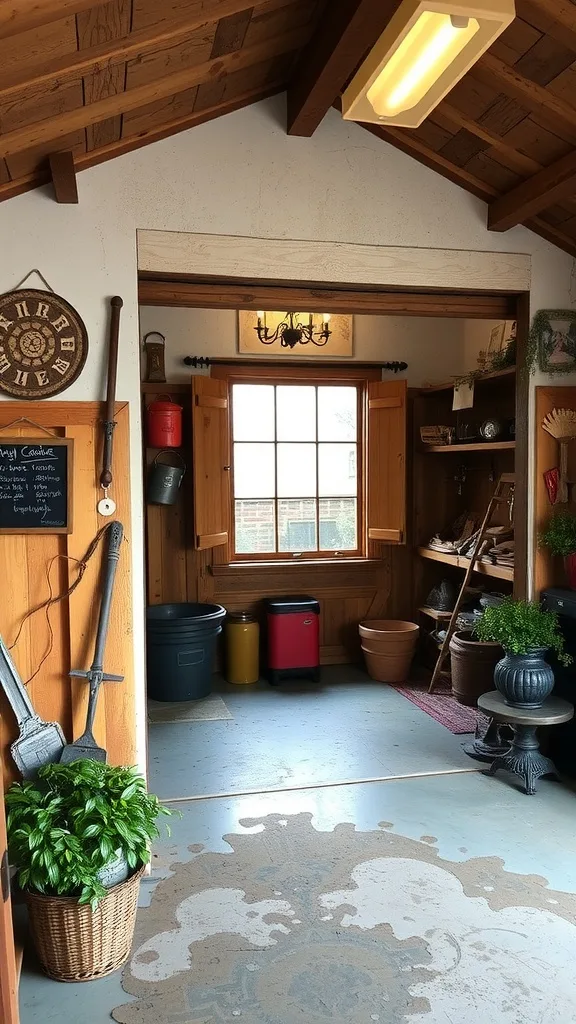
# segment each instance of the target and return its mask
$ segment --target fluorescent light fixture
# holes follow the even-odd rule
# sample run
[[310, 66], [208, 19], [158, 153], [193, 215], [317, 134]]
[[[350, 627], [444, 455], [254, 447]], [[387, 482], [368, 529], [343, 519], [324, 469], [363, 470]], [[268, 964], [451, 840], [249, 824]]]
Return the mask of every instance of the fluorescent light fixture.
[[344, 119], [416, 128], [515, 18], [514, 0], [463, 0], [453, 3], [436, 2], [432, 0], [403, 0], [387, 27], [345, 91], [342, 98], [342, 111]]

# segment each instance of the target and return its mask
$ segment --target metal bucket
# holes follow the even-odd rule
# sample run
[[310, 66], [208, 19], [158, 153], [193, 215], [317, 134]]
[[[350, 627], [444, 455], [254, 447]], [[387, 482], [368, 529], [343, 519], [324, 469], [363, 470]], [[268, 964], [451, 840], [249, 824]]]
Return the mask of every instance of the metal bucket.
[[[179, 491], [186, 469], [185, 462], [180, 454], [171, 450], [163, 450], [156, 455], [151, 466], [148, 479], [147, 494], [147, 500], [149, 504], [171, 505], [176, 503]], [[172, 457], [176, 457], [180, 460], [181, 466], [166, 464], [158, 461], [161, 456], [169, 453]]]

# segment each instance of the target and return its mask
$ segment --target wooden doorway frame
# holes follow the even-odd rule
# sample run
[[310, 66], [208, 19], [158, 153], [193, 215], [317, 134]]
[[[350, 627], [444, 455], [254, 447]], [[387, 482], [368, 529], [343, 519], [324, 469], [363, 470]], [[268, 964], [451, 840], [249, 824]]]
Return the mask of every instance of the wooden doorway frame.
[[[140, 304], [246, 309], [302, 307], [320, 313], [327, 307], [343, 313], [497, 319], [517, 320], [517, 366], [525, 368], [530, 318], [531, 256], [521, 253], [368, 245], [339, 242], [265, 238], [155, 230], [137, 230], [137, 252]], [[529, 461], [529, 372], [521, 369], [516, 376], [516, 446], [515, 469], [519, 481], [528, 481]], [[528, 487], [518, 486], [515, 497], [517, 517], [516, 539], [515, 596], [526, 597], [532, 589], [528, 578], [529, 510]]]
[[[274, 309], [322, 311], [327, 308], [336, 313], [478, 319], [512, 319], [517, 321], [517, 366], [525, 367], [529, 322], [529, 292], [468, 292], [443, 289], [427, 290], [421, 289], [401, 290], [370, 287], [328, 286], [319, 283], [283, 284], [226, 277], [216, 280], [192, 274], [169, 274], [144, 271], [139, 274], [139, 304], [196, 308], [239, 309]], [[519, 481], [528, 479], [529, 453], [529, 373], [520, 369], [516, 375], [516, 435], [515, 472]], [[516, 555], [514, 593], [516, 597], [526, 597], [529, 591], [528, 576], [528, 487], [517, 487], [516, 492]], [[259, 361], [250, 358], [252, 366]]]

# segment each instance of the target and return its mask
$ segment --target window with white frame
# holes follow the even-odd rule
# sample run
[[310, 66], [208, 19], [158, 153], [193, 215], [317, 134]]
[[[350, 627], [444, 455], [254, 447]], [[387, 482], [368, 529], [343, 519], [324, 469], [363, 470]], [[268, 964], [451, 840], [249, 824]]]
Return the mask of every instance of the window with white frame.
[[233, 383], [231, 387], [234, 557], [258, 560], [301, 557], [358, 556], [364, 548], [361, 524], [362, 495], [361, 422], [361, 385], [357, 383], [279, 383], [267, 381], [263, 383]]

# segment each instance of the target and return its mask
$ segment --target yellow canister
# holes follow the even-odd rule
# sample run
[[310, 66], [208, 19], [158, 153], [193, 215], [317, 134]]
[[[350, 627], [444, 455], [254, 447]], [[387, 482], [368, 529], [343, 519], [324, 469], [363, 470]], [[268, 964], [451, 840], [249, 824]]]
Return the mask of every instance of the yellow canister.
[[257, 682], [259, 678], [259, 624], [251, 614], [244, 612], [228, 614], [225, 628], [226, 640], [227, 682], [238, 684], [244, 684]]

